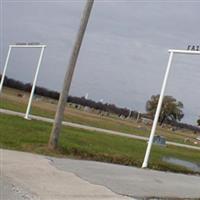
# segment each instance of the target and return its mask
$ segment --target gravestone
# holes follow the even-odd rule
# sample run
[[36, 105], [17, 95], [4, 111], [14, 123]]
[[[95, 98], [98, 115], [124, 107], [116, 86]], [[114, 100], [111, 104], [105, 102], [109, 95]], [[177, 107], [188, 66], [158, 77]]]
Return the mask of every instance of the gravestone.
[[166, 140], [163, 136], [155, 135], [153, 141], [153, 143], [158, 145], [165, 146], [166, 144]]

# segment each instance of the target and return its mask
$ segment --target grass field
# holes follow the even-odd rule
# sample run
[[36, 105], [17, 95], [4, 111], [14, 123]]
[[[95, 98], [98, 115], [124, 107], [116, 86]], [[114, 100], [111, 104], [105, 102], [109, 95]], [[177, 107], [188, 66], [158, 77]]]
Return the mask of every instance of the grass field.
[[[33, 120], [29, 121], [19, 117], [11, 116], [0, 114], [0, 148], [19, 150], [54, 156], [64, 157], [65, 156], [77, 158], [81, 158], [116, 163], [127, 165], [137, 166], [140, 167], [143, 159], [146, 147], [146, 142], [117, 136], [113, 136], [74, 128], [67, 127], [63, 127], [58, 151], [50, 151], [47, 147], [48, 140], [51, 129], [51, 124]], [[193, 173], [193, 172], [182, 167], [166, 163], [162, 159], [163, 156], [168, 157], [173, 157], [186, 160], [193, 162], [200, 163], [200, 155], [199, 151], [179, 148], [173, 146], [161, 147], [154, 145], [150, 159], [150, 168], [154, 169], [167, 170], [176, 172]]]
[[[133, 134], [144, 136], [149, 136], [150, 130], [151, 127], [142, 123], [138, 123], [134, 120], [123, 120], [113, 115], [108, 117], [99, 115], [95, 113], [84, 112], [83, 110], [79, 110], [68, 106], [65, 112], [65, 120], [71, 122], [77, 123], [85, 125], [112, 130]], [[0, 108], [3, 108], [21, 112], [25, 112], [28, 99], [28, 94], [21, 91], [8, 88], [4, 88], [3, 93], [0, 97]], [[169, 127], [157, 127], [157, 135], [163, 135], [168, 141], [172, 141], [187, 144], [194, 145], [194, 142], [197, 142], [196, 137], [198, 136], [191, 131], [178, 130], [174, 132], [169, 129]], [[46, 98], [42, 98], [44, 99], [38, 101], [34, 100], [33, 103], [31, 113], [37, 115], [42, 116], [49, 117], [53, 118], [55, 113], [56, 107], [57, 102]], [[20, 93], [24, 94], [24, 98], [16, 96]], [[186, 138], [189, 138], [189, 140], [185, 141]], [[200, 146], [198, 143], [197, 146]]]

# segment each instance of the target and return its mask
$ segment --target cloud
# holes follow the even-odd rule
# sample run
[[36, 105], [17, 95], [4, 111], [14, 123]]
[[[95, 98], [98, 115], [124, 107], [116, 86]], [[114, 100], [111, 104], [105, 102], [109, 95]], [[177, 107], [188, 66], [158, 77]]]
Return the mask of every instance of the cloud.
[[[196, 2], [172, 2], [144, 1], [140, 2], [134, 1], [96, 1], [92, 13], [81, 50], [70, 92], [74, 95], [82, 96], [88, 93], [91, 98], [98, 100], [102, 98], [106, 101], [144, 111], [146, 101], [152, 94], [156, 94], [160, 92], [160, 88], [168, 58], [167, 50], [170, 48], [178, 48], [185, 49], [188, 44], [199, 42], [199, 35], [200, 29], [198, 25], [200, 21], [199, 11], [200, 3]], [[82, 10], [84, 5], [82, 1], [50, 1], [46, 2], [32, 1], [3, 1], [3, 42], [3, 58], [5, 59], [8, 44], [18, 41], [39, 41], [48, 45], [45, 51], [45, 55], [39, 76], [38, 84], [53, 89], [60, 90], [75, 36], [77, 31]], [[198, 91], [200, 70], [198, 67], [198, 61], [192, 57], [188, 60], [177, 57], [174, 61], [174, 65], [170, 77], [170, 81], [167, 88], [167, 93], [173, 95], [184, 102], [186, 115], [185, 120], [189, 122], [194, 122], [199, 114], [198, 108], [200, 95]], [[35, 60], [37, 53], [31, 53], [27, 52], [23, 54], [18, 53], [15, 62], [10, 63], [11, 67], [7, 74], [23, 81], [31, 80], [32, 73], [34, 72]], [[19, 64], [21, 70], [16, 70], [18, 66]]]

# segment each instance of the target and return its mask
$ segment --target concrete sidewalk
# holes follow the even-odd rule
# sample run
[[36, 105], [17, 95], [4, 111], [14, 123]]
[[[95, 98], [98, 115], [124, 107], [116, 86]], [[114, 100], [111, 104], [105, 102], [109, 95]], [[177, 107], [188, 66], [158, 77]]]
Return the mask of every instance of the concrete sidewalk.
[[58, 170], [49, 163], [49, 160], [42, 156], [37, 155], [28, 153], [14, 151], [4, 150], [1, 149], [1, 161], [0, 159], [1, 167], [1, 177], [0, 186], [2, 185], [5, 187], [1, 187], [1, 200], [8, 200], [12, 199], [19, 200], [75, 200], [73, 199], [82, 200], [92, 200], [96, 199], [101, 200], [127, 200], [131, 198], [121, 196], [116, 194], [110, 190], [103, 186], [92, 184], [78, 177], [70, 172]]
[[0, 165], [1, 163], [1, 176], [0, 180], [1, 196], [0, 200], [86, 200], [129, 200], [135, 198], [144, 199], [152, 197], [169, 199], [168, 198], [200, 199], [200, 176], [187, 175], [151, 170], [146, 170], [138, 168], [92, 161], [77, 160], [62, 158], [47, 157], [29, 153], [6, 150], [0, 150], [1, 154]]

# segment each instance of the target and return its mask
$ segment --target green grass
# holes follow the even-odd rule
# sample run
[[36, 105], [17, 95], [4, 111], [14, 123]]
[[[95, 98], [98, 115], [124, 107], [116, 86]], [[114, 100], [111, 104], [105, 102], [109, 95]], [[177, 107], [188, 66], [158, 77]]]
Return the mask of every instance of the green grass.
[[[1, 148], [25, 151], [53, 156], [66, 157], [64, 156], [108, 162], [141, 167], [146, 147], [146, 142], [133, 139], [116, 136], [107, 135], [102, 133], [94, 132], [75, 128], [63, 127], [58, 150], [54, 151], [48, 149], [47, 145], [52, 124], [33, 120], [29, 121], [19, 117], [11, 116], [0, 114], [0, 146]], [[150, 162], [150, 168], [185, 173], [193, 173], [193, 172], [182, 167], [166, 163], [162, 159], [163, 156], [168, 156], [195, 162], [200, 163], [200, 153], [196, 150], [191, 150], [170, 146], [165, 147], [153, 146]]]
[[[147, 131], [141, 130], [135, 127], [131, 126], [129, 126], [122, 121], [118, 120], [116, 124], [116, 119], [100, 117], [101, 116], [92, 116], [88, 115], [84, 112], [79, 111], [79, 113], [68, 112], [64, 117], [65, 120], [70, 122], [77, 123], [85, 125], [90, 125], [90, 126], [119, 131], [130, 133], [134, 133], [137, 132], [137, 134], [142, 135], [147, 135]], [[25, 112], [26, 110], [26, 104], [23, 102], [16, 101], [8, 99], [1, 98], [0, 104], [0, 108], [12, 110], [19, 112]], [[38, 107], [34, 104], [31, 109], [31, 114], [46, 117], [54, 117], [55, 113], [55, 112], [43, 107]]]
[[[151, 127], [141, 124], [136, 123], [134, 120], [122, 120], [118, 118], [114, 117], [107, 117], [98, 115], [93, 113], [89, 113], [75, 109], [70, 108], [68, 107], [65, 113], [64, 120], [85, 125], [117, 131], [143, 136], [149, 136]], [[5, 94], [0, 97], [0, 108], [2, 108], [21, 112], [25, 112], [28, 98], [20, 98], [16, 96], [17, 93], [22, 91], [16, 91], [12, 89], [5, 90]], [[186, 144], [193, 145], [193, 142], [197, 140], [194, 138], [198, 137], [193, 133], [189, 131], [185, 132], [180, 131], [172, 132], [166, 128], [162, 128], [158, 126], [157, 130], [157, 134], [165, 137], [169, 141], [181, 143], [185, 143], [185, 138], [190, 138], [191, 141], [187, 141]], [[53, 118], [55, 114], [56, 105], [48, 102], [45, 98], [44, 100], [39, 102], [33, 101], [32, 109], [31, 110], [31, 114], [47, 117]], [[142, 128], [137, 127], [141, 126]]]

